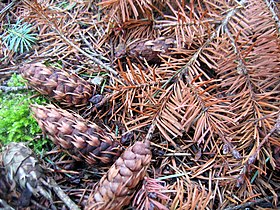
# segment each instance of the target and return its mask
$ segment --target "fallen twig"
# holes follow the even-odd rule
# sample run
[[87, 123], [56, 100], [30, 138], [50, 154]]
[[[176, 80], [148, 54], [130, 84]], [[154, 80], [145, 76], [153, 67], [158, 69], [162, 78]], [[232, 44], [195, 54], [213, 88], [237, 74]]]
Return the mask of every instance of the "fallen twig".
[[[258, 199], [257, 199], [254, 201], [247, 202], [233, 207], [229, 207], [223, 210], [234, 210], [245, 209], [247, 207], [251, 207], [262, 203], [265, 202], [272, 200], [275, 197], [273, 196], [269, 196], [269, 197]], [[278, 195], [279, 197], [279, 194]]]
[[248, 163], [249, 165], [254, 163], [256, 159], [256, 158], [260, 151], [263, 145], [267, 142], [269, 137], [276, 131], [279, 131], [280, 125], [280, 114], [278, 114], [278, 118], [276, 120], [275, 124], [268, 134], [267, 134], [257, 148], [254, 154], [249, 157], [248, 159]]
[[[37, 14], [41, 14], [41, 15], [46, 21], [49, 25], [49, 26], [53, 28], [58, 35], [69, 45], [81, 53], [85, 56], [89, 58], [97, 64], [101, 66], [114, 75], [118, 75], [118, 72], [117, 72], [112, 68], [109, 66], [105, 64], [99, 59], [95, 57], [94, 57], [87, 52], [82, 49], [77, 45], [67, 38], [57, 27], [54, 23], [49, 20], [51, 19], [39, 11], [38, 10], [30, 1], [26, 0], [22, 1], [31, 8], [37, 12]], [[99, 55], [98, 57], [100, 57]]]
[[57, 184], [54, 179], [50, 178], [49, 181], [51, 183], [48, 183], [44, 180], [43, 179], [41, 180], [43, 184], [47, 186], [52, 189], [53, 189], [53, 190], [56, 194], [66, 205], [69, 209], [74, 210], [80, 210], [80, 208], [70, 199], [68, 195], [64, 193], [64, 192]]
[[280, 22], [279, 18], [277, 14], [279, 14], [277, 10], [277, 8], [275, 4], [275, 1], [271, 0], [265, 0], [265, 2], [271, 13], [275, 22], [278, 27], [278, 32], [280, 35]]
[[13, 208], [8, 204], [7, 203], [7, 202], [1, 199], [0, 200], [0, 209], [9, 210], [14, 210], [14, 208]]
[[3, 71], [5, 72], [0, 72], [0, 75], [7, 75], [16, 73], [16, 71]]
[[4, 86], [0, 86], [0, 91], [3, 90], [1, 91], [8, 92], [16, 92], [22, 90], [28, 90], [29, 88], [25, 86], [13, 87]]
[[4, 14], [5, 12], [11, 10], [11, 9], [15, 4], [16, 3], [20, 1], [14, 0], [11, 2], [4, 8], [0, 11], [0, 15]]

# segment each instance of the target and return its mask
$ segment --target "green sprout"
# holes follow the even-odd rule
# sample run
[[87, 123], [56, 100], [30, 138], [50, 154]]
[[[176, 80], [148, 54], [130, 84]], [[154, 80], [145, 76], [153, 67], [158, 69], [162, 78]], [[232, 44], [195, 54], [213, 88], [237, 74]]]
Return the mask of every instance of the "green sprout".
[[18, 52], [23, 53], [29, 51], [36, 42], [37, 40], [37, 34], [33, 33], [31, 33], [33, 28], [31, 24], [27, 23], [26, 22], [22, 23], [23, 20], [18, 20], [16, 23], [9, 28], [7, 30], [1, 37], [6, 46], [9, 50], [13, 50], [14, 52]]

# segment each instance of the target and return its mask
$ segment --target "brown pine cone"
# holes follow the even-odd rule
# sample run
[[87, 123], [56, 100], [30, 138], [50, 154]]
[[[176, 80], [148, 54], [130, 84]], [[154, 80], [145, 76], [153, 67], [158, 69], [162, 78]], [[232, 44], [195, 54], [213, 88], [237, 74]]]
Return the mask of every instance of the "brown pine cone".
[[169, 53], [171, 48], [175, 47], [176, 41], [171, 38], [167, 38], [161, 37], [154, 40], [142, 39], [134, 41], [125, 46], [126, 45], [120, 45], [117, 50], [116, 53], [116, 57], [120, 58], [126, 56], [126, 55], [132, 58], [133, 59], [137, 58], [141, 60], [154, 61], [156, 62], [160, 60], [159, 59], [158, 55], [162, 54]]
[[99, 183], [94, 189], [89, 198], [88, 203], [86, 209], [97, 210], [104, 210], [102, 209], [111, 210], [118, 210], [125, 206], [129, 204], [136, 190], [139, 183], [144, 177], [151, 159], [150, 142], [143, 143], [138, 141], [130, 147], [118, 158], [114, 164], [109, 170], [102, 178]]
[[2, 153], [2, 158], [3, 166], [6, 172], [6, 180], [14, 186], [21, 191], [22, 195], [21, 196], [21, 204], [17, 204], [23, 206], [28, 206], [30, 202], [31, 196], [33, 195], [38, 198], [42, 196], [52, 202], [52, 198], [50, 190], [42, 184], [41, 180], [45, 180], [45, 176], [43, 172], [43, 169], [40, 164], [38, 159], [36, 158], [31, 149], [24, 145], [24, 143], [16, 143], [12, 142], [6, 146]]
[[42, 94], [53, 98], [59, 102], [63, 105], [68, 106], [74, 106], [78, 107], [86, 105], [91, 97], [95, 94], [90, 84], [86, 81], [75, 74], [70, 74], [65, 71], [51, 67], [46, 67], [45, 65], [38, 63], [31, 64], [26, 64], [20, 67], [20, 71], [22, 76], [27, 80], [30, 86]]
[[87, 163], [91, 165], [94, 164], [107, 164], [113, 162], [120, 155], [121, 151], [121, 146], [119, 142], [115, 139], [114, 134], [106, 132], [104, 130], [94, 123], [89, 122], [85, 121], [82, 117], [78, 115], [56, 107], [52, 105], [45, 106], [37, 105], [32, 105], [31, 108], [34, 113], [34, 115], [44, 133], [46, 133], [51, 140], [57, 145], [61, 146], [64, 150], [66, 152], [76, 160], [78, 161], [82, 161], [86, 160]]

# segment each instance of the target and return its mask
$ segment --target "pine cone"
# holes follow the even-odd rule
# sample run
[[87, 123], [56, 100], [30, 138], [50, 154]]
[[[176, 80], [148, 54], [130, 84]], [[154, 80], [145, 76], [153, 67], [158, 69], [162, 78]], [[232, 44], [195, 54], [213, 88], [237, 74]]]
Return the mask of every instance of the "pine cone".
[[29, 206], [30, 202], [30, 198], [32, 194], [29, 190], [25, 191], [19, 188], [15, 187], [16, 185], [14, 180], [11, 181], [9, 177], [8, 178], [7, 173], [5, 169], [1, 163], [0, 172], [0, 209], [14, 209], [9, 207], [11, 206], [16, 207], [25, 207]]
[[[2, 158], [2, 154], [0, 154], [0, 209], [14, 209], [9, 206], [18, 207], [25, 207], [29, 205], [30, 200], [30, 196], [26, 199], [26, 193], [24, 194], [22, 190], [15, 187], [16, 185], [14, 180], [11, 181], [7, 174], [7, 172], [3, 164]], [[33, 193], [28, 193], [31, 195]]]
[[102, 210], [100, 209], [112, 210], [110, 209], [118, 210], [125, 206], [129, 204], [132, 198], [139, 183], [144, 177], [151, 159], [150, 143], [137, 142], [130, 147], [118, 158], [114, 164], [109, 170], [106, 175], [103, 176], [99, 183], [93, 191], [94, 192], [90, 195], [86, 209], [97, 209]]
[[50, 191], [46, 187], [42, 185], [41, 179], [45, 179], [42, 168], [39, 163], [38, 159], [34, 156], [32, 150], [24, 145], [23, 143], [9, 143], [6, 147], [2, 153], [2, 159], [3, 165], [6, 171], [7, 177], [6, 177], [9, 182], [10, 183], [22, 192], [22, 196], [26, 196], [21, 200], [24, 200], [24, 204], [21, 206], [28, 206], [32, 195], [36, 197], [44, 197], [50, 201], [52, 201], [52, 197]]
[[37, 63], [32, 64], [26, 64], [21, 67], [20, 68], [21, 75], [28, 81], [30, 86], [35, 89], [43, 95], [47, 95], [51, 98], [53, 98], [59, 102], [63, 105], [68, 106], [74, 106], [78, 107], [86, 105], [91, 97], [95, 94], [90, 84], [86, 81], [75, 74], [69, 74], [62, 70], [44, 66], [43, 64]]
[[38, 122], [41, 128], [55, 144], [61, 146], [64, 150], [66, 152], [76, 160], [78, 161], [82, 161], [86, 160], [89, 165], [101, 163], [106, 164], [113, 162], [120, 155], [121, 151], [121, 147], [119, 143], [115, 138], [113, 134], [106, 132], [96, 124], [86, 121], [80, 116], [61, 109], [57, 108], [52, 105], [45, 106], [36, 105], [32, 105], [31, 109], [34, 113], [34, 115]]
[[[9, 183], [7, 179], [7, 175], [5, 169], [2, 165], [2, 161], [0, 160], [0, 199], [2, 199], [9, 202], [9, 201], [11, 198], [11, 184]], [[1, 154], [0, 157], [1, 155], [0, 159], [2, 158]], [[1, 206], [0, 208], [1, 210]]]
[[13, 208], [4, 200], [0, 199], [0, 209], [3, 210], [14, 210], [14, 208]]
[[122, 57], [126, 55], [132, 58], [138, 58], [142, 60], [153, 61], [157, 62], [159, 59], [158, 55], [170, 52], [170, 48], [176, 47], [175, 46], [175, 40], [171, 38], [167, 38], [161, 37], [154, 40], [146, 40], [148, 39], [137, 40], [131, 43], [126, 46], [120, 45], [117, 50], [116, 55], [116, 57]]

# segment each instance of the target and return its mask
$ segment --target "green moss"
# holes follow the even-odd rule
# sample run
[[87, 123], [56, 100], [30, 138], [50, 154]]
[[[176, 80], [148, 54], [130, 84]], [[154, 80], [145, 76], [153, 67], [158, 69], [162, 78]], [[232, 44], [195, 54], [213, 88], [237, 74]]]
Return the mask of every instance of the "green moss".
[[[0, 94], [0, 140], [2, 144], [6, 144], [10, 142], [19, 142], [30, 141], [29, 145], [33, 147], [36, 152], [42, 151], [44, 145], [48, 143], [48, 140], [44, 139], [37, 139], [36, 141], [32, 141], [37, 134], [41, 133], [41, 130], [36, 120], [32, 116], [29, 106], [34, 103], [41, 104], [46, 102], [46, 99], [41, 96], [39, 97], [30, 97], [34, 94], [30, 91], [22, 91], [19, 93], [15, 93], [3, 94], [5, 93]], [[8, 86], [23, 86], [23, 81], [21, 77], [15, 74], [8, 82]]]
[[9, 80], [7, 84], [8, 84], [9, 87], [15, 87], [24, 86], [25, 84], [25, 82], [21, 75], [17, 74], [13, 74]]

